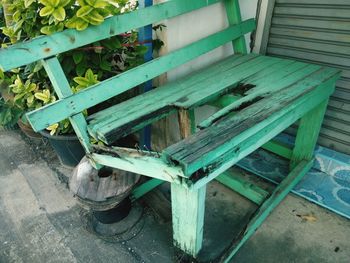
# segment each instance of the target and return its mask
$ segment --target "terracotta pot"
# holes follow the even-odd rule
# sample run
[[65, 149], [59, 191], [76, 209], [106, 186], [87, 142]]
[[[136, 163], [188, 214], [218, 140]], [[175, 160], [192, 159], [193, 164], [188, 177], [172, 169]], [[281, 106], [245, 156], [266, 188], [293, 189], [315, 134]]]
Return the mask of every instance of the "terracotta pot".
[[34, 139], [38, 139], [42, 137], [39, 133], [35, 132], [29, 124], [25, 123], [24, 123], [22, 119], [19, 119], [17, 123], [23, 133], [28, 137]]

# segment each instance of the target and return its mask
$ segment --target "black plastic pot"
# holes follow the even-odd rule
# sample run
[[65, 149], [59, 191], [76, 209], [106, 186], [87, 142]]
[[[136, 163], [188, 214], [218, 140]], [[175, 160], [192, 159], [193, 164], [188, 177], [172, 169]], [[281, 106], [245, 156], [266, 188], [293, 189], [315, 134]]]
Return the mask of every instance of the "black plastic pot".
[[49, 140], [51, 145], [57, 154], [60, 161], [63, 166], [74, 167], [79, 164], [80, 160], [85, 156], [85, 152], [79, 141], [78, 137], [75, 135], [50, 135], [50, 133], [46, 131], [41, 131], [40, 134]]
[[110, 224], [118, 222], [125, 218], [129, 213], [131, 209], [131, 201], [129, 197], [127, 197], [120, 203], [115, 207], [109, 210], [103, 211], [93, 211], [93, 214], [98, 221], [104, 224]]

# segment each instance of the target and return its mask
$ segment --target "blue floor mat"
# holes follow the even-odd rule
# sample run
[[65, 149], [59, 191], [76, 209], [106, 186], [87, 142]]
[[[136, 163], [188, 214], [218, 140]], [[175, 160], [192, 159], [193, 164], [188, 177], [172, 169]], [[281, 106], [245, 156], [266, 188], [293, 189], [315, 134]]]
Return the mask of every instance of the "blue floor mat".
[[[340, 166], [339, 169], [334, 171], [331, 175], [321, 171], [316, 168], [310, 170], [293, 190], [294, 193], [336, 213], [350, 219], [350, 178], [347, 170], [343, 170]], [[237, 165], [244, 169], [260, 176], [271, 182], [276, 183], [280, 183], [288, 173], [288, 161], [275, 155], [263, 150], [258, 150], [253, 153], [239, 162]], [[314, 168], [318, 166], [316, 161]]]

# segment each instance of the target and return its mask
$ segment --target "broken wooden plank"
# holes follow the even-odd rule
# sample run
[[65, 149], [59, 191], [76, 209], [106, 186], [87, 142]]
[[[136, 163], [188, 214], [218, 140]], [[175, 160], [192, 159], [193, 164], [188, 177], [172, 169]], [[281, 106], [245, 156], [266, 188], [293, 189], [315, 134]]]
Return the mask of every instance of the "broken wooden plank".
[[170, 182], [180, 183], [180, 178], [184, 177], [181, 168], [173, 166], [170, 166], [164, 162], [161, 158], [159, 158], [157, 153], [151, 152], [145, 152], [133, 149], [117, 147], [104, 147], [98, 146], [99, 151], [95, 146], [95, 153], [88, 155], [91, 161], [99, 164], [135, 173]]
[[264, 99], [241, 111], [234, 116], [225, 119], [206, 129], [199, 132], [185, 140], [171, 146], [163, 151], [165, 157], [169, 160], [173, 160], [183, 166], [186, 177], [213, 161], [219, 156], [233, 148], [233, 145], [237, 145], [240, 141], [244, 140], [261, 129], [269, 125], [269, 124], [290, 111], [301, 111], [301, 114], [305, 113], [304, 109], [310, 109], [307, 104], [298, 109], [303, 102], [315, 100], [324, 99], [332, 93], [334, 89], [327, 89], [327, 85], [334, 82], [339, 75], [339, 71], [331, 69], [322, 69], [303, 81], [297, 85], [293, 85], [289, 88], [281, 91], [268, 98]]

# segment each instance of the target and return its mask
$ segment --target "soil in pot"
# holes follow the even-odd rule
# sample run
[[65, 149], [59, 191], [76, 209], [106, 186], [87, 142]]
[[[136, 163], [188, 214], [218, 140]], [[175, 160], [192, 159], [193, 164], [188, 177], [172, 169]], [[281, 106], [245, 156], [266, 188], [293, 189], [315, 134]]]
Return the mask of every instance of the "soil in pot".
[[40, 134], [49, 140], [51, 145], [55, 151], [62, 165], [67, 167], [72, 168], [79, 164], [80, 160], [85, 156], [85, 152], [79, 141], [78, 137], [75, 135], [50, 135], [50, 133], [46, 131], [41, 131]]

